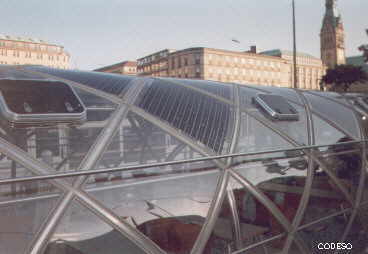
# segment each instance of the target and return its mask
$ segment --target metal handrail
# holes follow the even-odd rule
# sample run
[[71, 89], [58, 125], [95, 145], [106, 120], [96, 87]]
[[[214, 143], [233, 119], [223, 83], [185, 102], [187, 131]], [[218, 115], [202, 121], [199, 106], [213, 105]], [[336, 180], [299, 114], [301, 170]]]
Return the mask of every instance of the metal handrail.
[[309, 149], [315, 149], [325, 147], [338, 146], [356, 144], [360, 144], [368, 141], [368, 140], [363, 140], [359, 141], [353, 141], [321, 145], [303, 146], [285, 149], [277, 149], [254, 152], [242, 153], [236, 153], [224, 155], [209, 156], [207, 157], [190, 159], [167, 162], [154, 163], [131, 166], [99, 169], [84, 171], [62, 172], [63, 173], [50, 174], [34, 176], [22, 177], [10, 179], [6, 179], [0, 180], [0, 185], [5, 184], [15, 183], [22, 182], [44, 180], [55, 179], [87, 175], [91, 175], [103, 173], [111, 173], [115, 172], [133, 170], [173, 165], [206, 161], [218, 160], [219, 159], [239, 157], [246, 156], [252, 156], [257, 155], [291, 151], [295, 151]]

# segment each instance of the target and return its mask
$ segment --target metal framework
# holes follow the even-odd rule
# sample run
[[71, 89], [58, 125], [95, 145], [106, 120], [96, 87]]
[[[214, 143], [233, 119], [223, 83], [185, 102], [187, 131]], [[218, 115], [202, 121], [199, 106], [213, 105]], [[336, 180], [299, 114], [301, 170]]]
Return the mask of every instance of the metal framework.
[[[203, 90], [171, 80], [174, 85], [181, 86], [231, 106], [234, 121], [230, 139], [230, 151], [226, 154], [218, 154], [188, 135], [155, 116], [138, 107], [136, 103], [143, 89], [151, 84], [155, 79], [146, 79], [138, 78], [133, 80], [124, 96], [116, 96], [87, 86], [83, 84], [33, 70], [24, 69], [23, 72], [34, 73], [45, 77], [64, 81], [72, 86], [108, 100], [118, 105], [110, 118], [81, 163], [77, 171], [57, 173], [48, 165], [35, 159], [24, 151], [0, 137], [0, 152], [33, 172], [34, 176], [0, 180], [0, 185], [14, 183], [41, 180], [46, 180], [63, 192], [58, 201], [57, 205], [51, 212], [35, 236], [27, 253], [36, 254], [42, 254], [48, 242], [60, 220], [74, 201], [91, 211], [123, 236], [131, 241], [144, 253], [157, 254], [166, 253], [162, 249], [137, 229], [120, 219], [116, 213], [91, 196], [90, 191], [98, 191], [98, 188], [87, 191], [83, 189], [90, 175], [124, 171], [128, 172], [144, 168], [175, 165], [203, 161], [211, 161], [220, 170], [215, 192], [202, 228], [190, 254], [202, 254], [213, 231], [224, 200], [228, 201], [231, 211], [235, 236], [234, 240], [236, 248], [231, 253], [236, 254], [281, 238], [286, 237], [283, 253], [290, 253], [291, 246], [295, 242], [303, 254], [309, 252], [300, 239], [298, 232], [310, 225], [336, 217], [349, 211], [351, 215], [340, 241], [344, 241], [352, 227], [358, 211], [362, 204], [363, 189], [367, 173], [365, 156], [366, 152], [366, 142], [362, 127], [359, 124], [360, 136], [358, 140], [351, 134], [337, 123], [313, 110], [303, 92], [295, 90], [297, 95], [304, 104], [295, 103], [304, 108], [307, 118], [306, 126], [308, 141], [307, 145], [301, 144], [285, 132], [269, 119], [260, 117], [247, 108], [241, 108], [239, 86], [234, 84], [232, 93], [233, 101]], [[133, 113], [156, 126], [200, 154], [202, 158], [168, 161], [132, 166], [99, 169], [95, 168], [110, 144], [118, 128], [127, 117], [129, 111]], [[234, 163], [236, 162], [235, 158], [276, 153], [286, 151], [301, 151], [308, 159], [308, 169], [304, 188], [295, 217], [290, 221], [271, 199], [265, 195], [261, 189], [239, 173]], [[361, 154], [362, 160], [361, 177], [355, 199], [349, 191], [319, 155], [318, 148], [330, 146], [334, 144], [316, 145], [314, 130], [315, 126], [312, 115], [317, 116], [354, 141], [344, 142], [340, 145], [355, 144], [362, 144]], [[235, 180], [269, 211], [272, 215], [282, 226], [286, 232], [244, 247], [241, 241], [241, 230], [235, 197], [230, 184], [231, 180]], [[351, 205], [351, 207], [303, 226], [302, 221], [305, 214], [311, 194], [315, 165], [319, 165]], [[242, 112], [293, 147], [289, 149], [272, 149], [265, 151], [261, 151], [240, 153], [236, 151], [241, 125], [241, 116]], [[39, 197], [34, 197], [0, 202], [1, 205], [58, 197], [58, 193]], [[354, 106], [329, 98], [332, 101], [354, 111]], [[66, 177], [77, 177], [72, 184], [64, 179]], [[358, 114], [354, 114], [359, 125]], [[176, 157], [174, 149], [172, 157]], [[177, 149], [184, 149], [179, 145]]]

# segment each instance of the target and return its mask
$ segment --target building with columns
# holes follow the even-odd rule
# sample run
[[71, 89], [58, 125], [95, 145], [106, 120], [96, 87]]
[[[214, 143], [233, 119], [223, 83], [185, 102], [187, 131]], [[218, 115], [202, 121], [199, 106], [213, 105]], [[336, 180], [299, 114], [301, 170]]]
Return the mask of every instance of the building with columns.
[[49, 43], [45, 41], [37, 39], [17, 37], [10, 36], [0, 35], [0, 65], [41, 65], [55, 68], [64, 69], [69, 69], [70, 55], [65, 51], [63, 46], [58, 45]]
[[343, 24], [341, 16], [338, 11], [337, 6], [337, 0], [326, 0], [326, 9], [324, 17], [320, 35], [321, 45], [321, 58], [323, 63], [329, 68], [333, 68], [337, 65], [346, 64], [345, 47], [345, 37]]

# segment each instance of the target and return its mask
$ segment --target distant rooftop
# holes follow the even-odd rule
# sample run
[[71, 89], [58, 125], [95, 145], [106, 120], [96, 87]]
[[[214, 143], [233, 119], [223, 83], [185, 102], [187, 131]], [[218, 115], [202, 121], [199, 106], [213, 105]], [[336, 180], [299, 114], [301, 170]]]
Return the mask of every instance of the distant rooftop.
[[[293, 56], [293, 51], [288, 50], [276, 49], [272, 49], [274, 50], [270, 50], [261, 52], [259, 53], [262, 54], [272, 56], [279, 56], [281, 57], [283, 55]], [[297, 52], [297, 56], [300, 57], [308, 57], [306, 58], [320, 59], [310, 54], [302, 52]]]
[[136, 67], [137, 66], [137, 62], [135, 61], [125, 61], [121, 62], [107, 66], [96, 69], [93, 71], [102, 71], [107, 70], [113, 68], [121, 67], [126, 66]]
[[0, 34], [0, 39], [5, 40], [17, 41], [26, 42], [34, 43], [51, 44], [47, 42], [47, 41], [39, 39], [34, 38], [30, 38], [15, 36], [4, 35]]

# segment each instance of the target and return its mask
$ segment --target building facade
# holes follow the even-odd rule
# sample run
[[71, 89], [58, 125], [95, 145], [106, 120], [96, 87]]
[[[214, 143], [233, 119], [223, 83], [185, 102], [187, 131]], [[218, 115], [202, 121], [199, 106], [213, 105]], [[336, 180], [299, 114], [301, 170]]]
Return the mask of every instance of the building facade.
[[129, 75], [136, 75], [137, 73], [137, 62], [135, 61], [124, 61], [122, 62], [104, 67], [96, 69], [93, 71], [103, 72], [120, 74]]
[[329, 68], [333, 68], [337, 65], [346, 64], [345, 53], [345, 40], [344, 29], [342, 19], [337, 9], [337, 0], [326, 0], [326, 11], [323, 19], [323, 23], [320, 35], [321, 51], [321, 58], [324, 64]]
[[138, 75], [143, 76], [165, 77], [169, 77], [168, 68], [168, 57], [170, 53], [175, 52], [175, 50], [171, 49], [165, 49], [160, 51], [138, 59], [137, 62], [137, 71]]
[[3, 65], [5, 64], [10, 65], [41, 65], [56, 68], [65, 69], [69, 69], [70, 55], [65, 51], [63, 46], [48, 43], [42, 40], [26, 38], [8, 36], [0, 35], [0, 64]]
[[[174, 77], [180, 78], [209, 80], [244, 84], [267, 85], [281, 87], [292, 87], [293, 83], [293, 75], [292, 52], [279, 50], [273, 50], [260, 53], [256, 53], [255, 47], [250, 51], [244, 52], [198, 47], [195, 48], [189, 48], [177, 51], [173, 51], [164, 50], [138, 60], [138, 75], [143, 76]], [[307, 54], [298, 53], [297, 61], [299, 89], [319, 89], [319, 82], [325, 70], [320, 59]]]
[[[322, 77], [326, 73], [326, 68], [321, 59], [315, 57], [309, 54], [305, 53], [297, 52], [296, 60], [297, 72], [297, 87], [301, 89], [306, 89], [319, 90]], [[293, 87], [294, 81], [294, 77], [293, 52], [291, 51], [277, 49], [263, 52], [260, 54], [267, 54], [265, 55], [275, 56], [285, 60], [287, 64], [286, 70], [288, 79], [286, 87]]]

